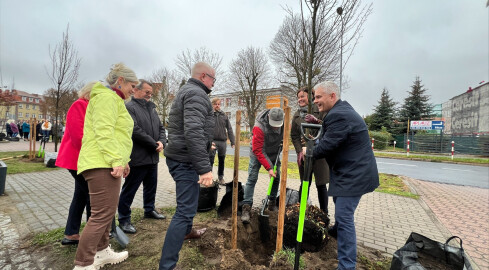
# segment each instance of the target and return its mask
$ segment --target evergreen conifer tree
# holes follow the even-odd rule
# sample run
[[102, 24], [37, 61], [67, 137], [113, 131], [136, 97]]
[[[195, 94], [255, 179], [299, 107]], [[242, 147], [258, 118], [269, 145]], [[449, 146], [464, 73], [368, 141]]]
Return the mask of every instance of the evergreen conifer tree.
[[395, 118], [395, 112], [396, 108], [395, 107], [397, 103], [390, 97], [389, 92], [385, 87], [382, 92], [381, 97], [377, 106], [375, 107], [370, 128], [370, 130], [377, 131], [382, 129], [382, 127], [385, 127], [389, 133], [392, 133], [393, 126]]
[[417, 75], [414, 83], [411, 87], [411, 91], [407, 92], [410, 94], [405, 99], [399, 114], [399, 122], [400, 124], [398, 128], [399, 133], [405, 133], [407, 130], [407, 125], [408, 119], [412, 121], [421, 120], [429, 120], [434, 117], [433, 110], [433, 105], [429, 101], [429, 95], [426, 94], [427, 90], [421, 83], [421, 79]]

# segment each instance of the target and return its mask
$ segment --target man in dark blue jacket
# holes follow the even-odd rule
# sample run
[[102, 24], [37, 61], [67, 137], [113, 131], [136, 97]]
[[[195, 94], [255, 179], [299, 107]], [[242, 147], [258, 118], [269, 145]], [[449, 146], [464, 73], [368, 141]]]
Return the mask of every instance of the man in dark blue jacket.
[[326, 158], [330, 171], [330, 177], [329, 196], [332, 196], [335, 204], [335, 224], [331, 230], [331, 234], [337, 234], [338, 252], [338, 269], [355, 269], [356, 263], [356, 236], [354, 220], [354, 214], [362, 195], [374, 191], [379, 185], [379, 180], [376, 162], [371, 146], [367, 127], [363, 119], [352, 107], [348, 102], [341, 100], [338, 86], [329, 80], [315, 86], [315, 103], [318, 107], [320, 112], [328, 112], [323, 121], [323, 134], [313, 152], [314, 159]]
[[134, 127], [132, 136], [133, 144], [133, 148], [130, 156], [131, 160], [129, 163], [131, 170], [130, 174], [126, 177], [121, 191], [118, 208], [118, 217], [120, 226], [125, 233], [136, 233], [136, 229], [131, 223], [131, 211], [130, 207], [137, 191], [143, 182], [143, 190], [144, 214], [145, 218], [162, 219], [166, 217], [155, 210], [155, 199], [157, 187], [157, 183], [159, 155], [163, 150], [166, 143], [166, 136], [164, 128], [155, 109], [155, 104], [150, 101], [153, 91], [153, 87], [151, 83], [145, 80], [140, 80], [140, 83], [136, 86], [133, 98], [125, 105], [134, 122]]

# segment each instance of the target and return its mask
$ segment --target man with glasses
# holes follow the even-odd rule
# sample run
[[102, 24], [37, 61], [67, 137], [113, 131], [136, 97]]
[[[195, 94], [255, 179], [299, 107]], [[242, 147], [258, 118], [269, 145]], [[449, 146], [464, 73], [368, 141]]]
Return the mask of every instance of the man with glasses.
[[175, 182], [177, 207], [166, 234], [159, 266], [159, 270], [167, 270], [174, 269], [178, 260], [179, 252], [185, 239], [198, 238], [204, 233], [205, 229], [198, 230], [192, 229], [193, 219], [197, 211], [200, 188], [200, 184], [209, 186], [213, 184], [212, 166], [209, 159], [209, 153], [212, 143], [214, 131], [214, 118], [213, 109], [208, 96], [215, 82], [215, 70], [206, 63], [200, 62], [194, 65], [192, 69], [192, 77], [179, 90], [171, 106], [168, 129], [169, 135], [169, 141], [164, 153], [169, 170]]
[[131, 223], [131, 211], [130, 207], [133, 201], [135, 195], [142, 182], [143, 185], [144, 218], [165, 219], [166, 217], [155, 210], [155, 198], [157, 186], [157, 182], [159, 155], [163, 150], [166, 144], [166, 136], [164, 128], [155, 109], [155, 104], [150, 101], [153, 91], [153, 85], [149, 82], [145, 80], [140, 80], [140, 83], [135, 87], [133, 98], [125, 105], [134, 122], [134, 127], [132, 136], [133, 146], [129, 164], [131, 169], [130, 173], [125, 179], [120, 196], [118, 208], [120, 228], [127, 233], [136, 233], [136, 229]]

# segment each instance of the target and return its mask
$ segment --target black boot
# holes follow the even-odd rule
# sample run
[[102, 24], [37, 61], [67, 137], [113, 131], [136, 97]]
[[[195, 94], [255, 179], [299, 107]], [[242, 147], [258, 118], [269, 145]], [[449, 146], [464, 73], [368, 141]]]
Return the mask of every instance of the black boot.
[[321, 210], [327, 214], [328, 214], [328, 193], [326, 185], [319, 185], [321, 186], [317, 186], [318, 197], [320, 208]]

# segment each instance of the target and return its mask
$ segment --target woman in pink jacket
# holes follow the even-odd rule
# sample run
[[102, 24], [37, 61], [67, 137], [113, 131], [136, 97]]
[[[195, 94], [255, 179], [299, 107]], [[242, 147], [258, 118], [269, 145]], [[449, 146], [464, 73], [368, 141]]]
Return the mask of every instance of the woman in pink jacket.
[[91, 90], [96, 81], [93, 81], [84, 86], [79, 92], [79, 99], [74, 102], [69, 109], [67, 115], [65, 133], [62, 140], [58, 156], [56, 160], [56, 166], [68, 169], [75, 180], [75, 186], [73, 198], [70, 207], [65, 232], [65, 236], [61, 243], [63, 245], [73, 245], [78, 244], [80, 236], [79, 233], [82, 216], [86, 207], [87, 222], [91, 214], [88, 185], [82, 174], [77, 175], [77, 164], [82, 142], [85, 114], [89, 101]]

